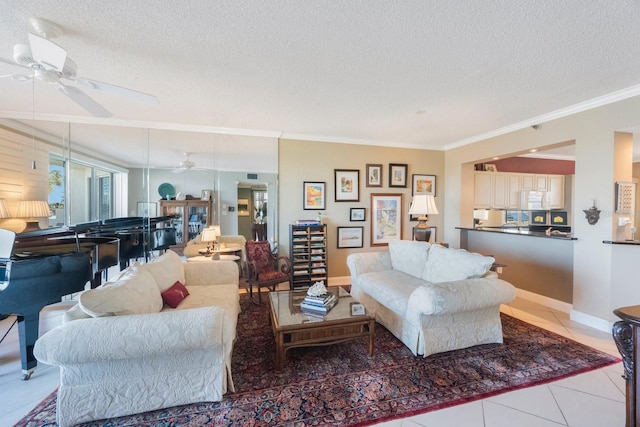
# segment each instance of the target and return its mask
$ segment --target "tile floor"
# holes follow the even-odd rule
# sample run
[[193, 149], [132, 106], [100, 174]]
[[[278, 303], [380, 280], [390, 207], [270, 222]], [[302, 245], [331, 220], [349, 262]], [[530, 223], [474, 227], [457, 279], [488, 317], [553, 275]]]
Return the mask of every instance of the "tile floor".
[[[481, 427], [535, 427], [558, 426], [585, 427], [623, 427], [625, 422], [625, 408], [624, 381], [621, 377], [623, 370], [621, 362], [609, 367], [539, 386], [511, 392], [478, 401], [412, 417], [377, 424], [386, 427], [446, 427], [450, 426]], [[29, 381], [21, 381], [17, 327], [14, 326], [0, 346], [0, 427], [13, 425], [56, 388], [58, 383], [58, 368], [40, 365]], [[594, 330], [570, 320], [568, 315], [522, 299], [516, 299], [512, 304], [503, 307], [503, 312], [614, 355], [619, 356], [610, 334]], [[61, 314], [70, 306], [68, 302], [47, 307], [41, 312], [40, 329], [43, 333], [58, 324]], [[6, 332], [15, 318], [10, 317], [0, 322], [0, 337]]]

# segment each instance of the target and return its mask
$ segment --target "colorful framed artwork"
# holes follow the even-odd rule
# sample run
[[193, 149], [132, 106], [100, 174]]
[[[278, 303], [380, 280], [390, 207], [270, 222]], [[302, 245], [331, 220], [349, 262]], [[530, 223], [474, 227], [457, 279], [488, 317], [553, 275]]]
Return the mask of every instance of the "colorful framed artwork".
[[383, 164], [366, 164], [366, 174], [367, 178], [366, 183], [366, 187], [382, 187], [382, 179]]
[[359, 201], [359, 170], [341, 169], [335, 169], [335, 201], [338, 202]]
[[408, 164], [389, 164], [389, 187], [394, 187], [407, 188], [407, 176]]
[[547, 225], [548, 221], [547, 220], [547, 211], [531, 211], [530, 222], [530, 224], [535, 225]]
[[363, 239], [364, 227], [337, 227], [337, 248], [363, 248]]
[[550, 223], [551, 225], [560, 226], [567, 226], [568, 224], [568, 213], [565, 211], [550, 211], [550, 215], [551, 219]]
[[303, 184], [303, 210], [322, 210], [326, 209], [326, 182], [306, 182], [306, 180]]
[[366, 208], [351, 208], [350, 211], [350, 221], [354, 222], [355, 221], [365, 221], [366, 212]]
[[412, 195], [431, 195], [436, 196], [436, 176], [434, 175], [412, 174]]
[[385, 194], [380, 193], [376, 194], [371, 194], [371, 246], [386, 246], [390, 240], [402, 240], [402, 212], [403, 194], [399, 193], [395, 194]]

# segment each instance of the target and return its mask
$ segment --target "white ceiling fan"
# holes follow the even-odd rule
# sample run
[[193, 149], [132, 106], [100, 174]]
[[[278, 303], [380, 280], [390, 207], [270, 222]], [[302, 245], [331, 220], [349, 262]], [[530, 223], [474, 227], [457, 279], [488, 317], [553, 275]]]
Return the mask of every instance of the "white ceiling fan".
[[183, 153], [187, 158], [185, 160], [181, 160], [178, 167], [172, 170], [173, 173], [181, 173], [186, 171], [190, 171], [192, 170], [200, 172], [210, 170], [205, 168], [197, 168], [195, 163], [188, 158], [194, 153], [185, 152]]
[[67, 81], [99, 91], [112, 94], [126, 99], [145, 104], [154, 105], [159, 103], [155, 96], [134, 90], [78, 76], [76, 72], [77, 66], [73, 60], [67, 56], [67, 51], [50, 40], [62, 34], [62, 29], [54, 23], [42, 18], [31, 18], [30, 23], [37, 34], [29, 33], [29, 44], [18, 44], [14, 45], [13, 61], [0, 57], [0, 61], [16, 66], [28, 69], [32, 72], [27, 75], [2, 75], [0, 78], [10, 78], [16, 81], [26, 81], [34, 78], [57, 86], [58, 90], [94, 116], [99, 117], [111, 117], [111, 113], [101, 105], [77, 87], [68, 85]]

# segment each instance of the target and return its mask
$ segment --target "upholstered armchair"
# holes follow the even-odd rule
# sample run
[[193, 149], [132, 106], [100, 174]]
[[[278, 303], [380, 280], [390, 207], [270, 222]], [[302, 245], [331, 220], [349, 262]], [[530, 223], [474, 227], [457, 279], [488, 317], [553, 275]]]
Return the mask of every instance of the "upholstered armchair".
[[[261, 296], [260, 289], [266, 287], [274, 292], [277, 284], [288, 282], [291, 289], [291, 264], [289, 258], [284, 256], [278, 257], [272, 253], [269, 241], [247, 241], [245, 246], [246, 254], [246, 273], [251, 301], [256, 304], [261, 304]], [[253, 295], [253, 290], [256, 286], [258, 293], [257, 302]]]

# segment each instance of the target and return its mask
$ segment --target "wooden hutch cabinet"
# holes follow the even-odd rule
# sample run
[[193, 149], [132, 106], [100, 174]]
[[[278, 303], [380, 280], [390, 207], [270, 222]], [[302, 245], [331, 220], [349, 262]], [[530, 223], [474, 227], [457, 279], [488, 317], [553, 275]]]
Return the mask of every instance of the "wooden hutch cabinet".
[[188, 241], [196, 237], [201, 231], [212, 223], [213, 213], [213, 202], [210, 200], [193, 199], [189, 200], [160, 200], [161, 215], [169, 215], [173, 216], [171, 223], [176, 231], [176, 245], [170, 248], [181, 254]]

